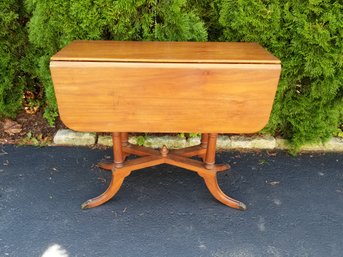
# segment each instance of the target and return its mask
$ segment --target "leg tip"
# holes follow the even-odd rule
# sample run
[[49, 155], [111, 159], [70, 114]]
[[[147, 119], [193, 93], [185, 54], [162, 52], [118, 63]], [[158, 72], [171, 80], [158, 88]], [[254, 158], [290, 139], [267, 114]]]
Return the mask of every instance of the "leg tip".
[[215, 165], [215, 169], [217, 172], [221, 172], [231, 169], [231, 166], [228, 164], [217, 164], [219, 165]]
[[247, 210], [247, 206], [243, 203], [240, 202], [237, 209], [241, 211], [243, 211]]
[[90, 201], [89, 200], [87, 201], [82, 204], [81, 205], [81, 209], [83, 210], [91, 208], [89, 207]]
[[113, 167], [113, 163], [105, 162], [100, 162], [95, 166], [102, 169], [111, 171]]

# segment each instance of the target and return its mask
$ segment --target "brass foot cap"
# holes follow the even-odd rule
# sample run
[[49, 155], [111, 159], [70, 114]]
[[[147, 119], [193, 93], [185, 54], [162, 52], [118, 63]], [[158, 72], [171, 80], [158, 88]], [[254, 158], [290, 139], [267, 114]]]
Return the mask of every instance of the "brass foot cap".
[[238, 210], [243, 211], [247, 210], [247, 206], [245, 204], [240, 202], [238, 206]]
[[81, 209], [84, 209], [82, 210], [87, 209], [89, 208], [89, 204], [92, 202], [89, 200], [88, 200], [82, 204], [81, 205]]

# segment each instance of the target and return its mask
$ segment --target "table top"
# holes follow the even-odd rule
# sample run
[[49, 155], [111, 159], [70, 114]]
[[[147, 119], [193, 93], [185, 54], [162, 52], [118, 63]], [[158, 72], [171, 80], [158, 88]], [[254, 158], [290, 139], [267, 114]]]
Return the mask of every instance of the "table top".
[[76, 40], [65, 47], [51, 58], [52, 61], [72, 61], [115, 62], [131, 62], [182, 63], [223, 63], [246, 64], [279, 64], [280, 61], [257, 43], [241, 42], [159, 42], [137, 41], [96, 41]]
[[50, 67], [61, 119], [69, 128], [79, 131], [114, 132], [165, 132], [169, 133], [186, 132], [215, 133], [253, 133], [263, 128], [268, 121], [278, 83], [281, 67], [279, 60], [255, 43], [141, 42], [91, 41], [74, 41], [52, 57]]

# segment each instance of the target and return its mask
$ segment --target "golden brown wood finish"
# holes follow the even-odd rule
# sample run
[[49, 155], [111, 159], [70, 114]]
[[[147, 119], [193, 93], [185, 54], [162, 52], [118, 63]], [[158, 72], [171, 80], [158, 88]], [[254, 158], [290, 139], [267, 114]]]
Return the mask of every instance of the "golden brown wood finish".
[[277, 64], [281, 62], [257, 43], [227, 42], [158, 42], [102, 41], [90, 41], [74, 41], [52, 57], [52, 61], [86, 61], [109, 62], [128, 62], [179, 63], [243, 63], [247, 64], [254, 63], [264, 63]]
[[113, 144], [114, 160], [114, 164], [115, 168], [119, 168], [123, 167], [123, 164], [124, 158], [122, 150], [121, 133], [115, 132], [114, 132], [112, 136], [113, 140]]
[[51, 68], [60, 115], [64, 123], [69, 127], [78, 131], [89, 131], [110, 132], [115, 131], [138, 132], [192, 132], [196, 131], [204, 133], [250, 133], [258, 131], [263, 128], [268, 121], [275, 93], [280, 71], [280, 65], [254, 64], [181, 64], [134, 63], [67, 62], [56, 61], [51, 63]]
[[121, 135], [122, 146], [127, 146], [128, 144], [128, 133], [126, 132], [122, 132]]
[[[197, 149], [194, 147], [172, 151], [171, 154], [165, 145], [160, 151], [152, 150], [148, 148], [128, 144], [127, 146], [120, 145], [121, 149], [119, 150], [114, 147], [114, 157], [116, 153], [121, 151], [128, 154], [137, 153], [142, 157], [132, 160], [126, 161], [122, 167], [117, 167], [115, 164], [111, 166], [112, 174], [112, 180], [107, 190], [99, 196], [91, 199], [81, 205], [82, 209], [92, 208], [100, 205], [110, 200], [118, 191], [126, 176], [130, 175], [131, 171], [165, 163], [183, 168], [195, 172], [204, 179], [206, 185], [210, 193], [220, 202], [230, 207], [241, 210], [245, 210], [246, 206], [242, 203], [229, 197], [222, 192], [219, 187], [216, 176], [216, 173], [229, 169], [229, 165], [214, 165], [215, 153], [215, 143], [217, 135], [215, 134], [209, 134], [209, 143], [206, 149], [205, 149], [199, 145]], [[185, 157], [191, 153], [191, 156], [200, 155], [204, 155], [204, 149], [205, 151], [206, 159], [209, 163], [202, 162]], [[110, 166], [99, 165], [103, 168], [108, 169]], [[116, 133], [113, 133], [113, 139], [116, 140]]]
[[[95, 207], [111, 199], [118, 191], [125, 177], [135, 170], [164, 163], [187, 169], [196, 172], [203, 178], [208, 189], [217, 200], [230, 207], [242, 210], [246, 208], [244, 204], [225, 195], [220, 189], [217, 182], [216, 173], [228, 169], [229, 165], [215, 165], [215, 153], [217, 133], [251, 133], [262, 129], [268, 121], [281, 69], [280, 61], [256, 43], [209, 43], [181, 42], [124, 42], [102, 41], [75, 41], [53, 56], [50, 66], [61, 118], [68, 127], [80, 131], [113, 132], [113, 147], [114, 159], [113, 163], [100, 163], [99, 167], [112, 171], [112, 181], [106, 192], [84, 203], [83, 208]], [[128, 144], [128, 132], [202, 132], [201, 145], [170, 151], [165, 146], [160, 151]], [[136, 159], [125, 161], [126, 157], [131, 154], [142, 156]], [[193, 156], [199, 156], [203, 161], [189, 159]]]
[[206, 165], [204, 166], [208, 169], [212, 169], [214, 167], [215, 163], [215, 155], [212, 153], [216, 151], [216, 146], [217, 134], [211, 133], [208, 136], [208, 141], [207, 150], [205, 158], [205, 161], [204, 161]]
[[206, 133], [202, 133], [201, 138], [201, 144], [200, 146], [204, 148], [207, 148], [208, 140], [208, 134]]

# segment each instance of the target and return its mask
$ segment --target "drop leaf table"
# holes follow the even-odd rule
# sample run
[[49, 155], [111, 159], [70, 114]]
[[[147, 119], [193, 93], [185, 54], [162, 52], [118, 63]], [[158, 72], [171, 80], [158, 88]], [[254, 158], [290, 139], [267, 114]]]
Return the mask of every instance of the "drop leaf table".
[[[246, 210], [246, 205], [225, 195], [218, 185], [216, 173], [229, 169], [229, 165], [215, 165], [216, 140], [218, 133], [254, 133], [263, 128], [268, 121], [276, 91], [281, 69], [280, 61], [266, 50], [256, 43], [198, 42], [157, 42], [105, 41], [80, 41], [72, 42], [51, 58], [50, 68], [61, 119], [70, 128], [77, 131], [112, 132], [114, 159], [112, 163], [100, 163], [99, 167], [112, 171], [112, 181], [104, 193], [83, 203], [81, 208], [93, 208], [110, 200], [119, 190], [124, 180], [132, 171], [164, 163], [177, 166], [195, 172], [202, 177], [211, 194], [220, 202], [235, 209]], [[177, 133], [182, 132], [189, 133], [193, 132], [202, 133], [200, 145], [171, 151], [164, 146], [159, 150], [128, 144], [128, 132]], [[134, 159], [126, 160], [129, 155], [139, 156]]]

